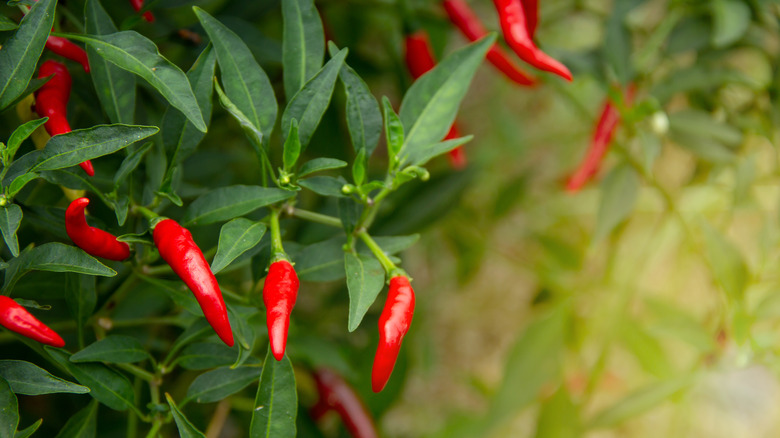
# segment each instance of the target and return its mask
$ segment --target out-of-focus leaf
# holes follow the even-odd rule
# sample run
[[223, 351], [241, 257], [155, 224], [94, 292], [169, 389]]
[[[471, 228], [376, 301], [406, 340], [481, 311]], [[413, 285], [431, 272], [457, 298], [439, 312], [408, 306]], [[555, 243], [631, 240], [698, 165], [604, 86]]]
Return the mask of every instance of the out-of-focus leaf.
[[341, 160], [330, 158], [315, 158], [303, 164], [298, 173], [298, 177], [303, 177], [316, 172], [341, 168], [346, 167], [348, 163]]
[[296, 436], [296, 426], [295, 422], [298, 404], [294, 371], [289, 358], [285, 355], [281, 361], [276, 361], [269, 348], [264, 364], [255, 401], [255, 405], [250, 426], [250, 438], [292, 438]]
[[709, 139], [723, 144], [732, 148], [739, 146], [742, 142], [743, 136], [740, 130], [729, 124], [718, 122], [705, 112], [697, 110], [684, 110], [673, 113], [669, 115], [669, 129], [673, 133], [685, 134], [699, 138]]
[[42, 418], [37, 421], [31, 425], [24, 429], [19, 430], [15, 433], [14, 438], [28, 438], [34, 434], [43, 422]]
[[602, 195], [599, 207], [596, 228], [594, 234], [593, 241], [598, 242], [608, 235], [618, 225], [629, 216], [634, 206], [640, 186], [640, 180], [635, 170], [627, 165], [621, 165], [611, 171], [602, 184]]
[[323, 26], [313, 0], [282, 0], [283, 35], [282, 42], [284, 89], [288, 101], [303, 88], [304, 84], [315, 75], [322, 65], [325, 47]]
[[342, 191], [342, 187], [347, 183], [343, 178], [339, 177], [337, 178], [325, 176], [317, 176], [300, 180], [299, 179], [298, 184], [303, 187], [323, 196], [342, 198], [346, 196]]
[[631, 318], [624, 318], [621, 322], [618, 332], [618, 335], [626, 349], [633, 354], [644, 370], [660, 378], [670, 377], [674, 370], [662, 345], [644, 329], [644, 327], [636, 322]]
[[536, 438], [577, 438], [581, 436], [579, 415], [579, 411], [576, 405], [572, 402], [570, 394], [566, 390], [566, 388], [562, 386], [548, 399], [543, 402], [536, 425]]
[[711, 37], [712, 45], [718, 48], [723, 48], [739, 40], [746, 32], [749, 26], [751, 17], [750, 7], [746, 2], [739, 0], [712, 0], [709, 4], [713, 18], [713, 31]]
[[714, 339], [714, 334], [710, 333], [702, 324], [686, 312], [664, 301], [647, 299], [645, 301], [652, 313], [656, 319], [654, 323], [648, 326], [650, 334], [655, 334], [667, 336], [670, 338], [682, 341], [687, 343], [698, 349], [702, 353], [711, 353], [716, 347]]
[[97, 429], [98, 400], [92, 400], [86, 407], [82, 409], [70, 418], [55, 438], [96, 438]]
[[64, 291], [66, 303], [73, 318], [77, 324], [80, 343], [83, 342], [83, 336], [87, 320], [92, 314], [96, 306], [97, 301], [96, 282], [96, 277], [89, 275], [70, 273], [66, 275]]
[[651, 90], [651, 94], [655, 97], [663, 104], [679, 93], [685, 93], [695, 91], [704, 91], [713, 90], [728, 84], [737, 84], [746, 85], [752, 88], [758, 88], [760, 85], [751, 80], [749, 77], [735, 70], [727, 70], [715, 68], [709, 68], [699, 65], [695, 65], [690, 67], [674, 71], [655, 84]]
[[717, 230], [705, 222], [702, 222], [702, 229], [705, 243], [706, 255], [711, 267], [711, 271], [715, 279], [723, 289], [729, 299], [733, 302], [741, 302], [749, 276], [749, 272], [742, 256], [736, 247], [730, 242]]
[[609, 407], [594, 415], [587, 425], [587, 429], [600, 429], [612, 427], [628, 419], [633, 418], [657, 406], [666, 401], [679, 392], [687, 388], [690, 384], [692, 379], [687, 376], [667, 380], [650, 384], [636, 390]]
[[644, 0], [625, 0], [615, 3], [613, 6], [611, 14], [606, 24], [606, 29], [602, 53], [612, 71], [617, 77], [621, 84], [627, 84], [632, 79], [633, 74], [630, 62], [632, 47], [632, 42], [631, 33], [626, 25], [626, 17], [631, 10]]

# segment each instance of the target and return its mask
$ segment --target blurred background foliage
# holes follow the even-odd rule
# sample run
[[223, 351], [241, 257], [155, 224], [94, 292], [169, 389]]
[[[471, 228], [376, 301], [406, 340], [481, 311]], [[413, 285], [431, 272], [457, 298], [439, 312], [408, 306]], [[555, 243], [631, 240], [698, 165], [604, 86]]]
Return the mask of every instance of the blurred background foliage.
[[[414, 278], [418, 309], [393, 379], [382, 394], [370, 394], [368, 377], [380, 304], [375, 304], [356, 333], [346, 333], [347, 295], [343, 282], [305, 283], [292, 322], [289, 352], [295, 363], [326, 364], [341, 371], [364, 397], [387, 437], [435, 436], [440, 437], [767, 437], [776, 435], [780, 397], [780, 277], [777, 265], [779, 250], [778, 87], [780, 3], [772, 0], [543, 0], [537, 39], [541, 47], [571, 68], [575, 78], [573, 84], [539, 73], [542, 84], [532, 89], [515, 87], [486, 65], [479, 70], [458, 117], [463, 133], [476, 135], [466, 147], [470, 165], [464, 172], [451, 171], [445, 159], [432, 164], [431, 181], [411, 183], [390, 199], [374, 231], [378, 235], [423, 233], [419, 243], [404, 253], [404, 267]], [[388, 95], [396, 105], [411, 82], [403, 66], [403, 21], [414, 16], [429, 33], [439, 58], [466, 43], [449, 23], [438, 1], [426, 0], [317, 0], [328, 38], [350, 49], [348, 60], [377, 96]], [[125, 2], [103, 2], [120, 28], [135, 28], [155, 41], [167, 57], [186, 70], [201, 49], [203, 32], [189, 6], [195, 4], [209, 11], [246, 41], [276, 87], [281, 91], [281, 24], [278, 2], [160, 0], [150, 5], [159, 20], [142, 24]], [[186, 165], [180, 196], [190, 200], [207, 187], [255, 182], [259, 168], [243, 135], [225, 111], [216, 107], [209, 133]], [[621, 106], [622, 121], [598, 178], [577, 194], [564, 192], [564, 182], [585, 153], [603, 102], [610, 96], [618, 100], [629, 83], [637, 87], [634, 104]], [[349, 156], [342, 96], [337, 93], [307, 152], [312, 156]], [[20, 241], [55, 239], [47, 209], [64, 207], [57, 186], [41, 183], [24, 192], [41, 226], [21, 230]], [[102, 119], [88, 77], [76, 74], [69, 112], [73, 128], [91, 126]], [[136, 123], [158, 124], [166, 105], [140, 82]], [[307, 246], [328, 239], [335, 231], [318, 225], [298, 224], [285, 238]], [[251, 287], [262, 263], [260, 256], [221, 275], [239, 287]], [[168, 305], [141, 285], [136, 292], [145, 309], [133, 309], [130, 302], [116, 313], [134, 317]], [[37, 274], [19, 281], [17, 295], [59, 282], [58, 274]], [[162, 178], [164, 153], [156, 144], [144, 167], [147, 178]], [[495, 12], [489, 0], [472, 0], [471, 4], [491, 29], [499, 29]], [[203, 248], [215, 246], [218, 233], [214, 226], [192, 230]], [[0, 138], [6, 138], [19, 122], [11, 111], [0, 114]], [[301, 372], [298, 391], [302, 404], [313, 403], [312, 382]], [[311, 197], [303, 206], [336, 215], [337, 205]], [[108, 158], [95, 162], [98, 182], [120, 164]], [[38, 418], [52, 406], [35, 398], [36, 407], [22, 397], [19, 401]], [[57, 11], [79, 15], [84, 2], [68, 0]], [[299, 436], [317, 436], [307, 419], [299, 418]], [[378, 174], [383, 167], [381, 149], [371, 164]], [[344, 435], [335, 422], [325, 432], [327, 436]], [[111, 220], [112, 212], [97, 209], [93, 215]], [[58, 404], [74, 396], [50, 396]]]

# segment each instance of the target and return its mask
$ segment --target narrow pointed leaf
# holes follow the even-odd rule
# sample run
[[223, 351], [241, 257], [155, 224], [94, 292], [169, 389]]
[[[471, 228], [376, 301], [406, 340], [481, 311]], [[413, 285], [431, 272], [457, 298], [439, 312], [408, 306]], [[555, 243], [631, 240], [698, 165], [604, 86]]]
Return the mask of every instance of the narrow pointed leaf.
[[269, 347], [262, 373], [260, 380], [250, 427], [250, 438], [292, 438], [296, 436], [296, 418], [298, 405], [294, 372], [289, 358], [285, 355], [281, 361], [276, 361], [272, 355]]
[[316, 172], [341, 168], [346, 167], [349, 163], [337, 159], [320, 157], [310, 160], [303, 164], [298, 172], [298, 177], [303, 177]]
[[119, 168], [116, 172], [113, 179], [115, 189], [119, 187], [124, 180], [137, 168], [146, 153], [151, 149], [154, 144], [153, 142], [148, 142], [139, 147], [127, 156], [123, 161]]
[[12, 391], [18, 394], [29, 395], [31, 396], [55, 393], [62, 393], [83, 394], [89, 392], [89, 388], [73, 383], [52, 375], [47, 371], [34, 364], [25, 361], [15, 360], [0, 360], [0, 376], [7, 381], [10, 386]]
[[31, 425], [24, 429], [19, 430], [15, 433], [14, 438], [27, 438], [33, 435], [41, 425], [43, 421], [42, 418], [37, 421]]
[[301, 149], [301, 145], [298, 133], [298, 124], [297, 120], [293, 119], [290, 126], [288, 134], [283, 147], [283, 162], [285, 171], [290, 171], [296, 163], [299, 157]]
[[749, 273], [747, 266], [743, 258], [738, 249], [715, 229], [704, 221], [702, 228], [704, 236], [705, 246], [707, 258], [710, 264], [712, 274], [715, 279], [720, 285], [729, 299], [736, 301], [740, 301], [744, 295], [744, 291], [748, 283]]
[[41, 0], [32, 6], [30, 12], [25, 15], [14, 35], [5, 41], [0, 52], [0, 110], [7, 108], [20, 97], [27, 87], [33, 74], [38, 60], [42, 53], [47, 38], [54, 22], [56, 0]]
[[27, 139], [31, 134], [48, 120], [48, 116], [40, 119], [32, 120], [21, 125], [12, 133], [9, 139], [5, 153], [8, 160], [12, 160], [23, 141]]
[[599, 206], [596, 228], [593, 238], [594, 242], [599, 242], [608, 235], [617, 226], [627, 218], [633, 209], [640, 186], [640, 180], [636, 171], [628, 165], [621, 165], [610, 172], [602, 184], [602, 194]]
[[258, 157], [262, 157], [265, 153], [263, 146], [264, 134], [224, 92], [215, 78], [214, 81], [214, 87], [216, 91], [221, 105], [239, 124], [245, 133], [256, 153]]
[[225, 268], [235, 259], [258, 244], [262, 238], [266, 230], [266, 226], [260, 222], [256, 222], [243, 218], [237, 218], [228, 222], [221, 228], [217, 252], [211, 266], [212, 270], [215, 274]]
[[600, 429], [612, 427], [630, 418], [633, 418], [659, 405], [667, 400], [690, 385], [691, 381], [690, 377], [685, 376], [673, 379], [650, 384], [636, 390], [609, 407], [596, 414], [592, 420], [586, 426], [590, 429]]
[[190, 386], [187, 392], [187, 399], [193, 400], [199, 403], [211, 403], [225, 398], [240, 391], [256, 380], [262, 374], [262, 368], [258, 366], [244, 366], [239, 368], [224, 367], [215, 369], [202, 374], [195, 379]]
[[142, 343], [136, 337], [121, 335], [110, 335], [97, 341], [74, 354], [70, 357], [70, 361], [75, 363], [86, 362], [132, 363], [141, 361], [150, 357], [148, 352], [144, 348]]
[[96, 277], [89, 275], [70, 273], [66, 275], [64, 291], [66, 303], [71, 314], [77, 324], [79, 340], [84, 340], [83, 336], [87, 320], [92, 314], [97, 304]]
[[349, 309], [348, 330], [351, 332], [356, 329], [382, 289], [385, 281], [385, 272], [381, 264], [374, 257], [350, 252], [345, 252], [345, 265], [347, 285], [350, 299]]
[[3, 289], [5, 293], [9, 293], [20, 277], [32, 270], [39, 270], [53, 272], [71, 272], [109, 277], [116, 275], [116, 271], [106, 266], [93, 257], [87, 254], [82, 249], [56, 242], [51, 242], [23, 251], [20, 256], [10, 260], [6, 273]]
[[313, 0], [282, 0], [283, 35], [282, 42], [284, 87], [288, 102], [321, 67], [323, 62], [325, 46], [323, 25]]
[[170, 408], [179, 433], [180, 438], [206, 438], [206, 436], [196, 428], [192, 424], [180, 410], [175, 403], [169, 393], [165, 393], [165, 396]]
[[257, 209], [292, 197], [296, 192], [279, 189], [254, 186], [235, 185], [216, 189], [196, 199], [186, 210], [182, 221], [185, 226], [195, 224], [206, 224], [234, 218], [251, 212]]
[[18, 402], [8, 383], [0, 376], [0, 438], [13, 438], [19, 421]]
[[385, 95], [382, 100], [384, 112], [384, 126], [386, 138], [388, 157], [393, 163], [400, 163], [401, 160], [400, 153], [402, 149], [404, 140], [404, 128], [400, 118], [395, 112], [388, 98]]
[[0, 231], [7, 246], [14, 257], [19, 256], [19, 247], [16, 233], [21, 223], [23, 215], [21, 208], [15, 204], [10, 204], [0, 208]]
[[86, 407], [82, 409], [70, 418], [55, 438], [96, 438], [97, 434], [97, 422], [98, 404], [97, 400], [92, 400]]

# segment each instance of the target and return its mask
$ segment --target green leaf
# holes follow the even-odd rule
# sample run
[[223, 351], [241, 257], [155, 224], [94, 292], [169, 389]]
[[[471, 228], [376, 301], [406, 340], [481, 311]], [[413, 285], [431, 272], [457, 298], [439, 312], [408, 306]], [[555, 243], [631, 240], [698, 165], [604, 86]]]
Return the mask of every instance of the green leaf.
[[21, 222], [23, 215], [21, 208], [15, 204], [10, 204], [0, 208], [0, 231], [7, 246], [14, 257], [19, 256], [19, 248], [17, 236], [16, 234]]
[[743, 142], [743, 135], [740, 130], [729, 124], [717, 121], [709, 114], [700, 110], [682, 110], [669, 115], [669, 128], [671, 133], [689, 135], [693, 137], [715, 141], [731, 148], [736, 148]]
[[34, 5], [21, 21], [14, 35], [5, 41], [0, 52], [0, 110], [7, 108], [18, 98], [22, 96], [34, 72], [36, 64], [43, 51], [45, 43], [54, 22], [56, 0], [41, 0]]
[[3, 15], [4, 16], [0, 16], [0, 31], [9, 31], [14, 30], [18, 28], [18, 24], [9, 18]]
[[226, 267], [234, 260], [241, 255], [258, 244], [262, 238], [266, 230], [266, 226], [260, 222], [256, 222], [243, 218], [237, 218], [228, 222], [221, 227], [217, 252], [213, 260], [211, 267], [213, 273], [217, 273]]
[[215, 78], [214, 79], [214, 86], [217, 92], [220, 103], [239, 124], [247, 136], [258, 157], [262, 157], [265, 153], [263, 146], [264, 135], [249, 119], [229, 98], [224, 92]]
[[256, 366], [245, 366], [236, 368], [226, 367], [218, 368], [202, 374], [195, 379], [190, 386], [187, 392], [187, 399], [195, 401], [199, 403], [209, 403], [221, 400], [240, 391], [256, 380], [261, 375], [263, 368]]
[[612, 72], [623, 85], [628, 84], [633, 76], [631, 64], [632, 42], [632, 35], [626, 24], [626, 16], [642, 1], [634, 0], [624, 0], [614, 4], [611, 14], [606, 24], [605, 34], [602, 49], [602, 55], [605, 59], [607, 64]]
[[94, 49], [99, 55], [121, 68], [137, 75], [146, 81], [159, 92], [173, 106], [185, 114], [198, 130], [206, 132], [207, 128], [196, 99], [186, 75], [175, 65], [160, 54], [156, 45], [150, 40], [134, 31], [123, 31], [107, 35], [97, 35], [89, 36], [73, 34], [67, 34], [68, 38], [84, 42]]
[[476, 70], [481, 64], [487, 51], [495, 41], [495, 35], [491, 35], [454, 52], [442, 60], [436, 67], [413, 83], [406, 93], [400, 107], [399, 116], [403, 126], [405, 135], [401, 156], [413, 153], [418, 149], [439, 141], [444, 137], [454, 120], [460, 103], [467, 91]]
[[196, 199], [187, 209], [182, 219], [183, 225], [202, 225], [234, 218], [251, 212], [259, 208], [291, 198], [296, 192], [273, 188], [254, 186], [235, 185], [216, 189]]
[[146, 153], [151, 149], [154, 144], [153, 142], [148, 142], [143, 145], [132, 152], [125, 158], [119, 168], [116, 172], [113, 179], [115, 189], [117, 189], [121, 184], [138, 166]]
[[538, 395], [541, 389], [552, 380], [558, 377], [560, 366], [560, 353], [564, 346], [565, 328], [567, 321], [567, 307], [563, 304], [559, 304], [556, 308], [546, 314], [536, 318], [530, 323], [511, 349], [505, 365], [503, 381], [493, 399], [490, 416], [495, 420], [501, 420], [514, 413], [534, 400]]
[[325, 46], [323, 26], [313, 0], [282, 0], [283, 35], [282, 42], [284, 89], [288, 101], [303, 88], [304, 84], [315, 75], [322, 65]]
[[715, 335], [690, 314], [664, 301], [647, 299], [645, 301], [648, 308], [655, 316], [656, 321], [647, 327], [650, 334], [666, 337], [684, 342], [694, 347], [702, 354], [712, 354], [718, 346], [715, 341]]
[[624, 346], [637, 360], [644, 370], [653, 375], [660, 378], [668, 377], [672, 375], [674, 370], [661, 343], [647, 332], [644, 326], [640, 324], [632, 318], [623, 318], [619, 328], [618, 335]]
[[191, 424], [191, 423], [184, 415], [177, 406], [171, 396], [166, 391], [165, 396], [169, 406], [178, 430], [180, 438], [206, 438], [206, 436]]
[[[132, 124], [134, 119], [136, 92], [135, 78], [132, 73], [118, 67], [99, 55], [95, 47], [87, 45], [86, 50], [88, 56], [90, 68], [90, 75], [102, 107], [111, 122], [116, 123]], [[107, 35], [116, 33], [118, 30], [111, 18], [98, 0], [87, 0], [84, 9], [86, 32], [91, 35]]]
[[55, 393], [63, 393], [82, 394], [90, 392], [89, 388], [62, 379], [53, 375], [34, 364], [25, 361], [15, 360], [0, 360], [0, 376], [9, 384], [12, 391], [18, 394], [34, 396]]
[[651, 94], [658, 99], [660, 103], [664, 104], [678, 94], [699, 91], [704, 92], [713, 91], [729, 84], [740, 84], [756, 89], [760, 88], [760, 85], [741, 72], [696, 64], [688, 68], [675, 70], [658, 81], [651, 90]]
[[429, 160], [449, 152], [454, 149], [472, 140], [474, 135], [468, 135], [468, 136], [452, 139], [419, 148], [410, 154], [407, 159], [409, 164], [415, 166], [424, 166]]
[[233, 32], [206, 12], [198, 7], [192, 7], [195, 13], [208, 34], [215, 49], [220, 67], [222, 83], [225, 87], [225, 94], [246, 117], [254, 128], [261, 132], [266, 141], [270, 138], [277, 115], [278, 107], [272, 86], [266, 74], [256, 61], [245, 43]]
[[98, 401], [112, 409], [122, 411], [135, 406], [134, 402], [135, 398], [132, 385], [125, 376], [100, 363], [92, 363], [76, 364], [69, 361], [70, 354], [63, 350], [47, 347], [45, 349], [53, 360], [65, 369], [82, 384], [90, 388], [90, 395]]
[[578, 438], [582, 436], [580, 429], [579, 418], [579, 413], [577, 408], [572, 401], [570, 395], [564, 386], [561, 386], [550, 398], [543, 403], [537, 420], [535, 438]]
[[366, 174], [367, 161], [366, 157], [366, 153], [365, 149], [361, 149], [358, 153], [353, 164], [352, 170], [354, 185], [361, 186], [365, 180]]
[[299, 125], [298, 130], [299, 139], [303, 150], [307, 147], [322, 117], [329, 105], [338, 75], [347, 54], [347, 49], [342, 49], [339, 53], [332, 57], [290, 100], [282, 116], [281, 127], [285, 137], [289, 131], [293, 119], [297, 120]]
[[290, 125], [289, 131], [284, 143], [283, 152], [283, 163], [285, 171], [290, 171], [295, 165], [299, 157], [301, 150], [301, 145], [298, 133], [298, 123], [296, 119], [293, 119]]
[[337, 236], [305, 247], [300, 252], [293, 257], [296, 272], [300, 280], [307, 281], [332, 281], [344, 278], [345, 273], [343, 251], [342, 247], [346, 242], [345, 236]]
[[344, 161], [332, 158], [315, 158], [303, 164], [298, 173], [298, 178], [303, 177], [313, 173], [322, 171], [342, 168], [347, 166], [349, 164]]
[[637, 416], [649, 410], [666, 401], [676, 394], [690, 385], [691, 381], [690, 377], [687, 376], [650, 384], [636, 390], [609, 407], [594, 415], [594, 417], [587, 425], [587, 429], [601, 429], [613, 427], [626, 420]]
[[3, 289], [5, 293], [9, 293], [13, 288], [15, 284], [23, 275], [32, 270], [38, 270], [54, 272], [72, 272], [110, 277], [116, 275], [116, 271], [109, 268], [82, 250], [75, 247], [56, 242], [50, 242], [34, 248], [26, 249], [17, 257], [10, 260], [6, 273]]
[[144, 348], [142, 343], [136, 337], [121, 335], [109, 335], [102, 339], [97, 341], [74, 354], [70, 357], [70, 361], [75, 363], [88, 362], [130, 363], [137, 362], [150, 358], [149, 354]]
[[82, 409], [70, 418], [55, 438], [95, 438], [97, 435], [97, 422], [98, 404], [97, 400], [92, 400], [86, 407]]
[[342, 191], [342, 188], [347, 182], [341, 177], [336, 178], [327, 176], [316, 176], [310, 178], [298, 181], [299, 185], [323, 196], [340, 198], [347, 197]]
[[714, 0], [709, 3], [713, 18], [713, 31], [711, 35], [711, 41], [713, 46], [717, 48], [723, 48], [734, 43], [742, 37], [748, 30], [751, 20], [751, 13], [750, 6], [745, 2], [738, 0]]
[[8, 383], [0, 376], [0, 438], [13, 438], [19, 421], [18, 402]]
[[350, 300], [349, 311], [348, 330], [352, 333], [359, 325], [369, 308], [373, 303], [384, 285], [385, 279], [385, 272], [382, 266], [377, 259], [371, 256], [349, 252], [345, 252], [345, 267], [347, 284]]
[[184, 368], [190, 370], [197, 370], [213, 368], [231, 364], [236, 358], [236, 351], [233, 349], [221, 343], [205, 342], [200, 343], [193, 343], [184, 348], [182, 352], [175, 362]]
[[[339, 73], [339, 78], [344, 87], [346, 98], [346, 115], [348, 128], [354, 149], [357, 154], [361, 150], [366, 150], [365, 157], [370, 157], [376, 147], [381, 135], [383, 121], [378, 102], [364, 81], [346, 62]], [[333, 43], [329, 41], [329, 52], [332, 57], [337, 53], [338, 49]]]
[[742, 300], [749, 277], [749, 271], [741, 254], [738, 249], [714, 228], [706, 222], [702, 222], [702, 229], [704, 238], [706, 254], [708, 260], [711, 268], [711, 272], [714, 278], [724, 291], [729, 299], [733, 302], [738, 302]]
[[34, 434], [38, 429], [41, 425], [43, 421], [42, 418], [37, 421], [23, 430], [19, 430], [15, 433], [14, 438], [28, 438]]
[[295, 377], [292, 365], [286, 354], [280, 362], [274, 359], [269, 348], [266, 357], [255, 401], [255, 405], [250, 426], [250, 438], [292, 438], [296, 436], [297, 397]]
[[400, 118], [393, 109], [389, 99], [384, 95], [382, 100], [384, 111], [384, 125], [388, 155], [389, 160], [396, 165], [401, 162], [400, 154], [403, 147], [404, 137], [404, 128]]
[[21, 145], [31, 134], [48, 120], [48, 116], [40, 119], [32, 120], [21, 125], [12, 133], [8, 141], [7, 147], [3, 155], [6, 162], [8, 165], [12, 161], [18, 149]]
[[135, 142], [151, 136], [157, 133], [159, 128], [152, 126], [118, 125], [99, 125], [90, 128], [75, 130], [68, 133], [55, 136], [48, 141], [45, 148], [31, 153], [38, 153], [37, 164], [30, 170], [39, 171], [60, 169], [77, 165], [84, 161], [107, 155], [122, 149]]
[[40, 175], [36, 173], [31, 172], [20, 175], [13, 180], [10, 185], [8, 191], [8, 196], [13, 197], [17, 194], [30, 182], [38, 178]]
[[596, 228], [594, 234], [593, 241], [598, 242], [608, 235], [618, 225], [629, 216], [634, 206], [640, 186], [640, 180], [635, 170], [627, 165], [621, 165], [612, 170], [607, 176], [602, 184], [602, 194], [599, 206]]
[[64, 291], [67, 306], [77, 325], [78, 334], [81, 346], [83, 344], [83, 337], [87, 319], [91, 316], [96, 306], [97, 301], [96, 280], [95, 276], [69, 273], [66, 277]]

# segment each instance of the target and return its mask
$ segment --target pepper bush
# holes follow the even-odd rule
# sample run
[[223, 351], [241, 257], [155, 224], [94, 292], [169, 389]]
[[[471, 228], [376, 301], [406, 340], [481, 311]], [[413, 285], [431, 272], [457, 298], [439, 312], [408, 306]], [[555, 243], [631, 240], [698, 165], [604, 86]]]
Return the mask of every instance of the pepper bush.
[[[375, 436], [371, 416], [386, 436], [636, 436], [659, 431], [644, 425], [655, 414], [668, 437], [719, 433], [685, 421], [689, 413], [700, 419], [707, 394], [729, 395], [712, 383], [748, 369], [777, 387], [777, 253], [776, 182], [778, 7], [770, 1], [542, 1], [537, 43], [572, 71], [573, 83], [536, 70], [534, 89], [513, 85], [480, 65], [498, 37], [493, 32], [470, 44], [455, 31], [438, 1], [151, 1], [134, 11], [129, 2], [12, 0], [0, 8], [0, 91], [2, 291], [63, 337], [65, 348], [46, 346], [10, 330], [0, 332], [0, 437], [175, 436]], [[235, 342], [229, 347], [218, 337], [180, 273], [160, 257], [154, 226], [169, 217], [191, 231], [218, 281]], [[63, 58], [44, 49], [48, 35], [67, 38], [87, 49], [89, 74], [76, 61], [65, 61], [74, 84], [66, 115], [72, 131], [49, 138], [35, 107], [35, 94], [49, 79], [36, 74], [44, 60]], [[372, 382], [372, 363], [380, 337], [376, 327], [391, 277], [409, 276], [419, 297], [418, 311], [389, 381]], [[269, 264], [289, 259], [301, 281], [284, 348], [271, 351], [263, 292]], [[70, 241], [65, 224], [66, 206], [79, 197], [90, 197], [88, 222], [131, 246], [130, 259], [114, 262], [90, 255]], [[403, 66], [403, 36], [420, 28], [428, 33], [440, 63], [414, 82]], [[614, 123], [600, 154], [586, 151], [602, 109], [609, 106]], [[463, 145], [471, 158], [468, 170], [451, 170], [444, 155]], [[501, 30], [489, 1], [472, 2], [489, 29]], [[753, 429], [723, 428], [769, 437], [777, 420], [763, 418]], [[584, 156], [595, 164], [575, 186], [571, 178]], [[476, 136], [447, 137], [455, 118]], [[492, 300], [503, 303], [479, 320], [472, 313]], [[502, 285], [494, 283], [496, 258], [503, 260]], [[91, 160], [96, 175], [88, 177], [77, 165]], [[327, 399], [329, 381], [345, 399]], [[327, 410], [336, 410], [342, 422], [322, 417]], [[487, 358], [492, 373], [473, 367]], [[419, 264], [402, 263], [403, 251]]]

